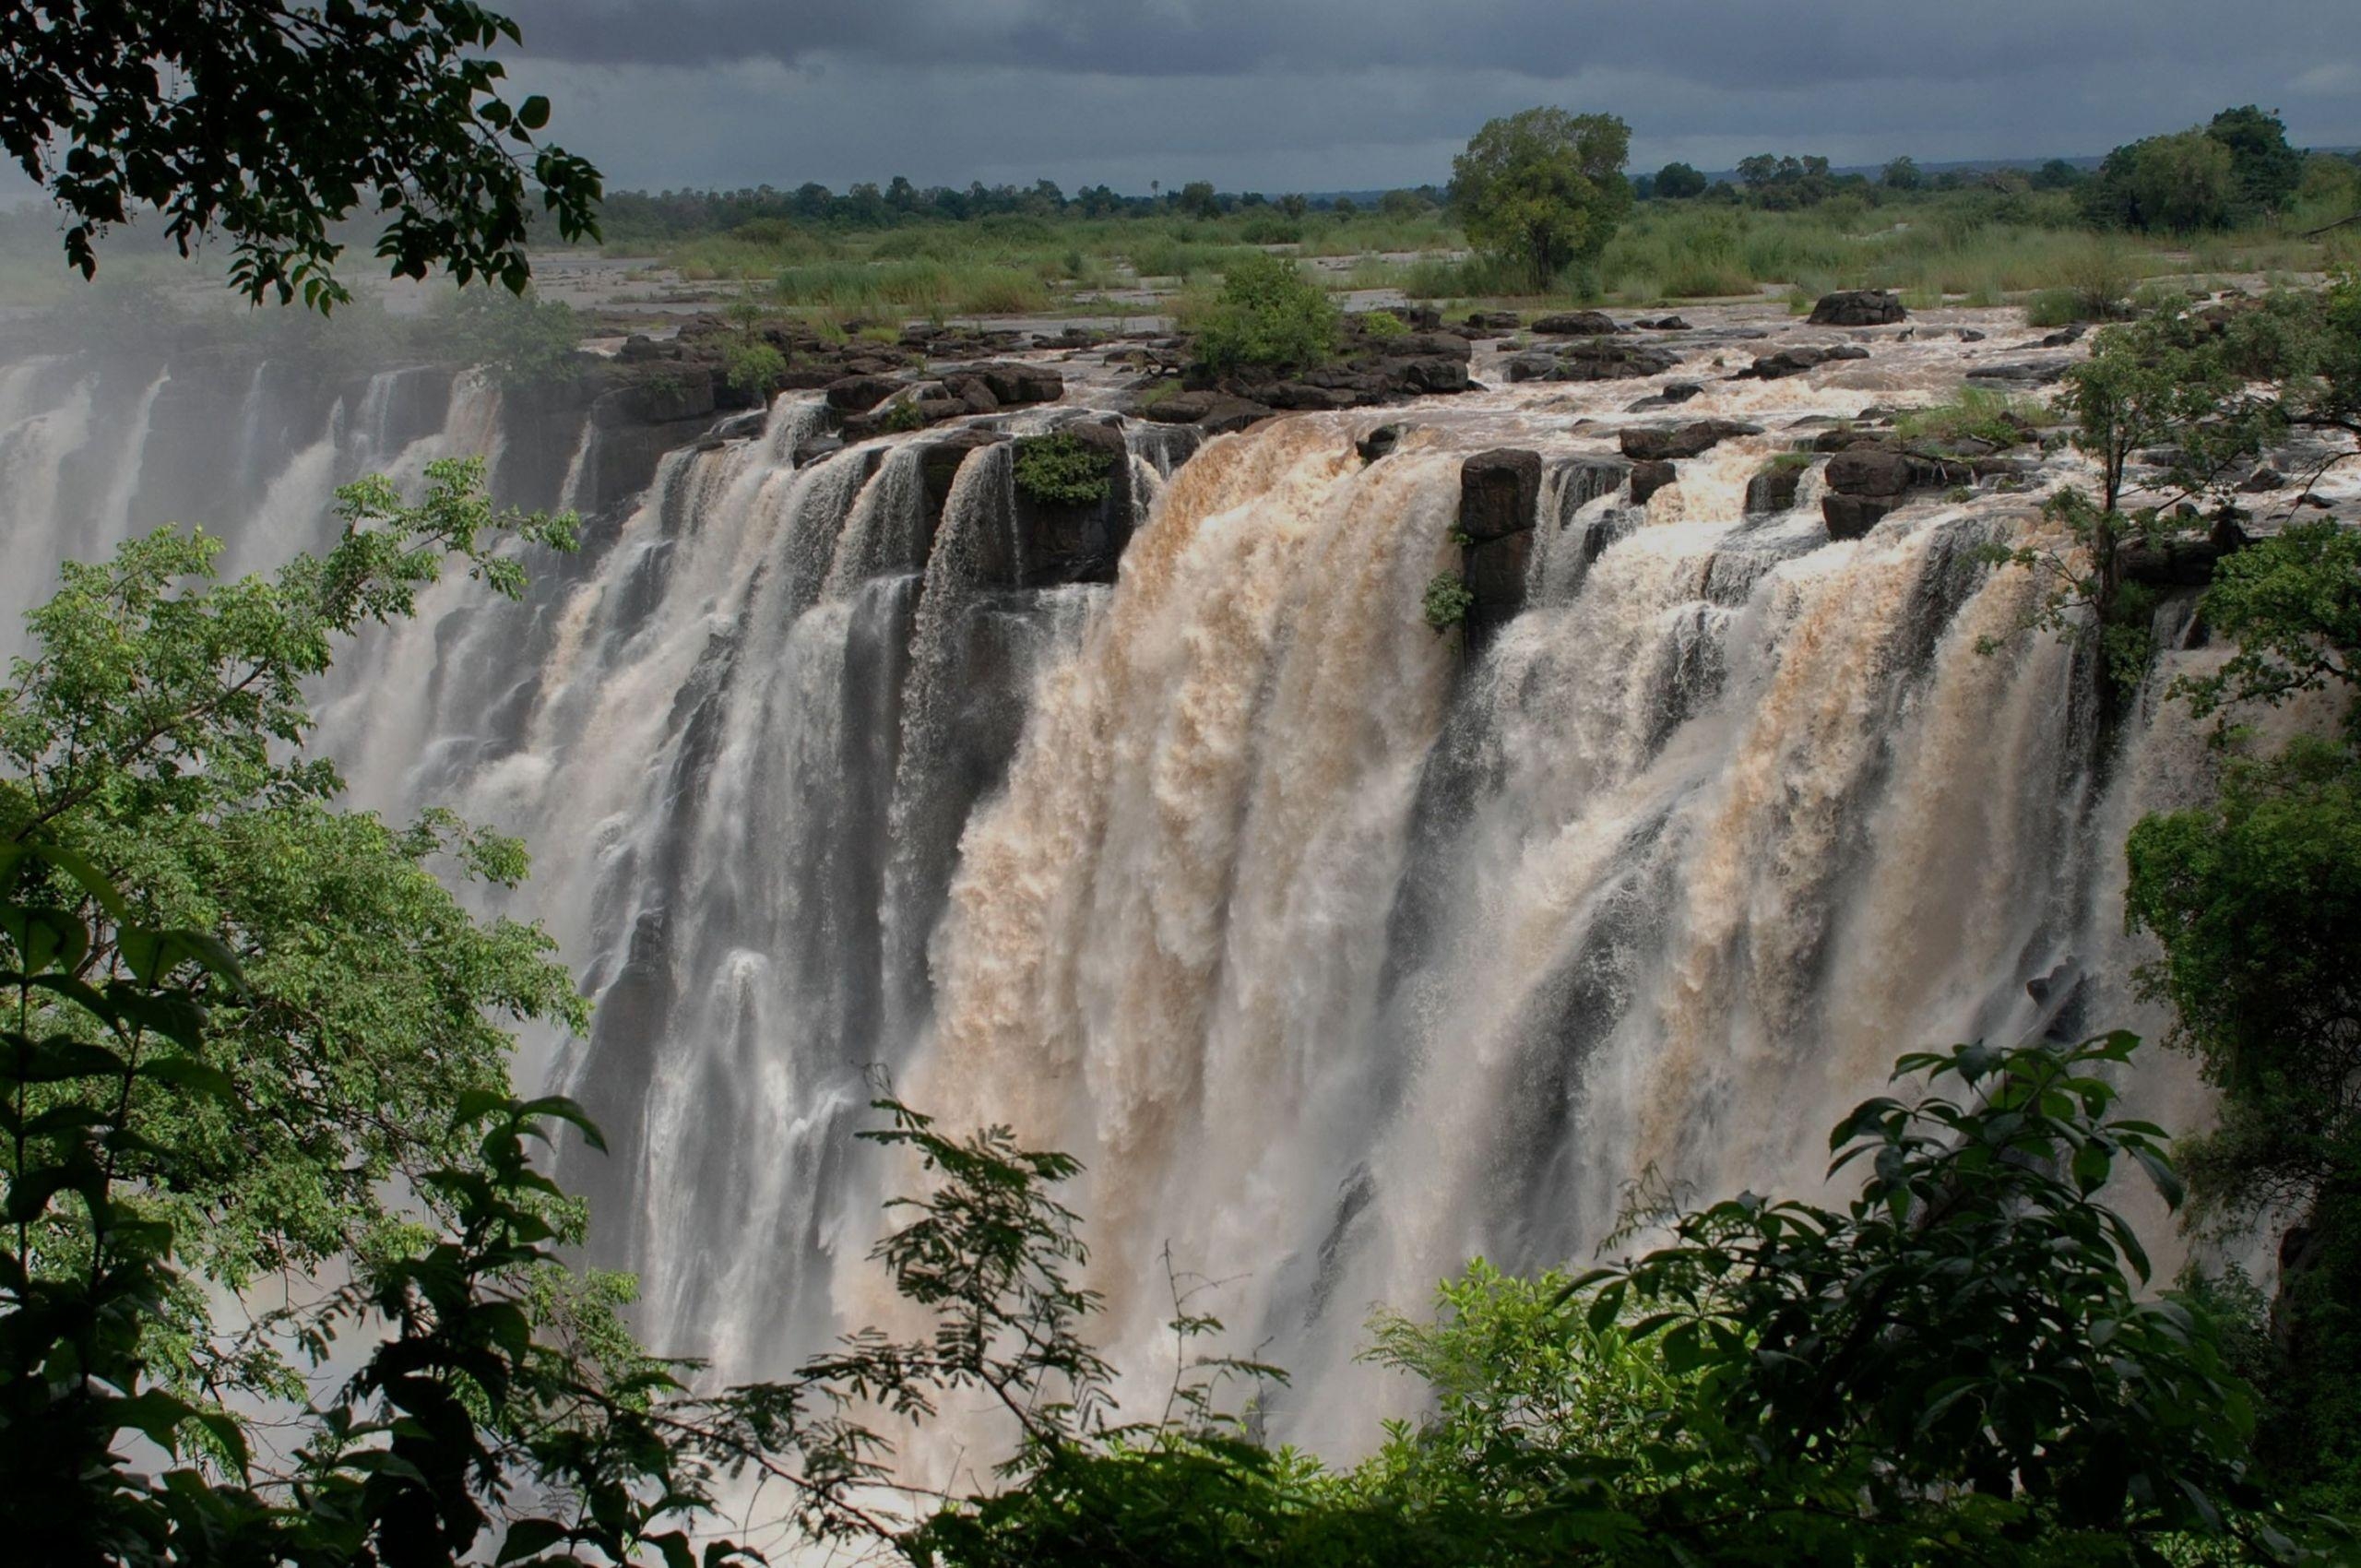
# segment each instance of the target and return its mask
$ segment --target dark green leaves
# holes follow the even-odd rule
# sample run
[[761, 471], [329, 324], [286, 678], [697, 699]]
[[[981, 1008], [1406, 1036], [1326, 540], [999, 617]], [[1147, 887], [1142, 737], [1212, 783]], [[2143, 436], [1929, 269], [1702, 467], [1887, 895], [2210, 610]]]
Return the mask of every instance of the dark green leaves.
[[463, 283], [481, 275], [521, 289], [536, 206], [528, 198], [528, 175], [561, 239], [596, 238], [599, 176], [586, 161], [534, 139], [551, 119], [547, 100], [529, 96], [513, 110], [499, 95], [503, 68], [479, 52], [516, 37], [515, 25], [469, 0], [348, 0], [320, 7], [271, 0], [219, 8], [139, 0], [125, 5], [16, 7], [0, 23], [0, 148], [69, 215], [64, 244], [70, 265], [89, 276], [104, 230], [148, 208], [184, 255], [216, 233], [230, 238], [231, 286], [256, 302], [271, 296], [324, 311], [350, 298], [333, 270], [342, 253], [332, 227], [364, 206], [393, 215], [375, 249], [397, 276], [421, 277], [438, 267]]

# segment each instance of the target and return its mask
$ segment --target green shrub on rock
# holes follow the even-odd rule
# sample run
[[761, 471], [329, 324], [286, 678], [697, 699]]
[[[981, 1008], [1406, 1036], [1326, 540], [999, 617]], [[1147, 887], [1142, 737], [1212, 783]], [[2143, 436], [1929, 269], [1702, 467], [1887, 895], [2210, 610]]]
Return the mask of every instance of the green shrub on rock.
[[1475, 602], [1475, 595], [1459, 574], [1445, 572], [1433, 576], [1426, 588], [1423, 602], [1423, 616], [1429, 625], [1440, 634], [1462, 624]]
[[1102, 504], [1112, 494], [1111, 453], [1089, 445], [1067, 431], [1022, 439], [1014, 443], [1014, 481], [1020, 493], [1039, 503], [1055, 505], [1086, 506]]

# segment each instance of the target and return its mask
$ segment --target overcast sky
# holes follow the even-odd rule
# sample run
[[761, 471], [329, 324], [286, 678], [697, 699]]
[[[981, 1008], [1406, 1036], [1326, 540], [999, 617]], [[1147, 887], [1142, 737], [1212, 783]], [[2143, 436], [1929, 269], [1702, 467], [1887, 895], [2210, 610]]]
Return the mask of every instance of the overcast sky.
[[493, 0], [526, 29], [514, 81], [554, 101], [553, 136], [602, 166], [611, 188], [884, 181], [900, 172], [923, 184], [1055, 180], [1069, 189], [1103, 181], [1127, 192], [1196, 179], [1268, 192], [1387, 186], [1448, 179], [1450, 156], [1486, 118], [1541, 102], [1619, 113], [1632, 125], [1635, 171], [1678, 158], [1718, 169], [1754, 150], [1819, 152], [1843, 163], [2092, 153], [2248, 101], [2282, 111], [2297, 145], [2361, 144], [2361, 8], [2350, 0]]

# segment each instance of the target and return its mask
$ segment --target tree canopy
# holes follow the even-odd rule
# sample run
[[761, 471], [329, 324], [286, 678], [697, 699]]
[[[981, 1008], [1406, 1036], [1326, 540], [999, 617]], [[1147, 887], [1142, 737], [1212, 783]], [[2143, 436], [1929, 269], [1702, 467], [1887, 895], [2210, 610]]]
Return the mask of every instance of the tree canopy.
[[1523, 268], [1536, 291], [1546, 291], [1567, 267], [1596, 262], [1633, 199], [1621, 172], [1628, 158], [1630, 129], [1619, 117], [1598, 113], [1574, 114], [1555, 107], [1538, 107], [1487, 123], [1454, 160], [1451, 200], [1471, 240], [1479, 249], [1502, 256]]
[[350, 297], [335, 270], [343, 248], [331, 228], [355, 214], [385, 222], [374, 251], [395, 276], [421, 278], [438, 267], [463, 283], [483, 276], [521, 292], [528, 278], [529, 183], [562, 238], [596, 237], [600, 179], [589, 163], [538, 138], [551, 116], [547, 100], [529, 96], [513, 106], [500, 95], [504, 68], [487, 52], [520, 39], [516, 24], [471, 0], [126, 0], [101, 6], [73, 0], [33, 0], [0, 10], [0, 147], [65, 211], [66, 260], [87, 276], [95, 271], [104, 232], [151, 210], [184, 255], [217, 232], [231, 242], [231, 281], [243, 294], [326, 308]]

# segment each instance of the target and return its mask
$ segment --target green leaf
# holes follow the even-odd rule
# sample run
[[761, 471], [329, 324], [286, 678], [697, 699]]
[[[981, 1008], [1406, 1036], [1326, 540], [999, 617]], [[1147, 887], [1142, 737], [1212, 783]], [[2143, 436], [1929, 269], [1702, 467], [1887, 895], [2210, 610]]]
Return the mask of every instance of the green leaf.
[[226, 1073], [196, 1058], [185, 1056], [161, 1056], [141, 1063], [136, 1075], [185, 1089], [230, 1104], [237, 1103], [235, 1085]]
[[569, 1538], [569, 1531], [563, 1525], [548, 1518], [535, 1517], [519, 1520], [510, 1526], [494, 1563], [504, 1564], [535, 1555]]
[[545, 128], [550, 120], [551, 107], [547, 99], [540, 94], [526, 98], [518, 107], [516, 115], [516, 123], [526, 130], [536, 132]]

